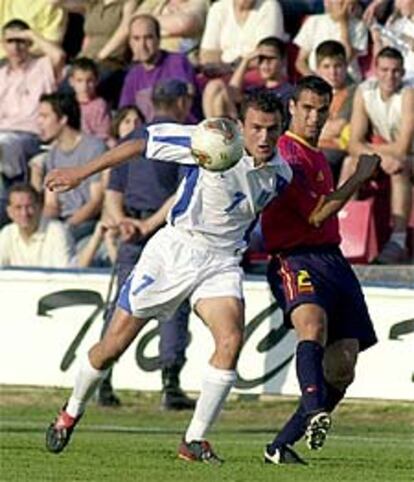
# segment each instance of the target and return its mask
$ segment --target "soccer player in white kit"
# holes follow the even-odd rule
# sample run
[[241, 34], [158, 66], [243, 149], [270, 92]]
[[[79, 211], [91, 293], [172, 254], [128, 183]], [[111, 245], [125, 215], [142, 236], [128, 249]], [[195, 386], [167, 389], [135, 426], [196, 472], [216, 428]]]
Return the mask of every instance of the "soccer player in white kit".
[[165, 226], [152, 237], [122, 290], [109, 328], [103, 339], [92, 347], [80, 366], [70, 398], [48, 429], [45, 443], [49, 451], [59, 453], [64, 449], [92, 394], [108, 368], [120, 357], [148, 321], [153, 318], [160, 320], [168, 319], [185, 298], [190, 298], [193, 309], [209, 328], [215, 343], [215, 349], [202, 380], [200, 395], [191, 421], [179, 447], [178, 456], [184, 460], [220, 463], [221, 459], [215, 454], [205, 435], [220, 411], [226, 397], [236, 380], [236, 363], [243, 343], [244, 309], [242, 286], [243, 273], [240, 266], [241, 256], [247, 245], [249, 233], [263, 207], [290, 182], [292, 174], [289, 165], [276, 154], [275, 146], [282, 127], [283, 107], [274, 95], [264, 90], [257, 90], [247, 97], [242, 107], [241, 124], [246, 152], [235, 166], [224, 172], [212, 172], [199, 167], [191, 154], [191, 135], [195, 127], [175, 124], [158, 124], [148, 128], [146, 138], [125, 143], [80, 167], [52, 171], [45, 180], [48, 189], [69, 190], [91, 174], [113, 166], [141, 153], [149, 158], [188, 164], [188, 171], [179, 188]]

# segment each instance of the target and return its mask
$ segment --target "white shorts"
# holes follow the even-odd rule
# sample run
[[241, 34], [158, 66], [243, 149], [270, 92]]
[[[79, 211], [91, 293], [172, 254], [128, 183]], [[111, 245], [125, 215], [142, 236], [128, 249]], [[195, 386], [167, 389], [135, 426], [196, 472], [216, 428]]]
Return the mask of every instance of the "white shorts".
[[189, 234], [173, 227], [167, 226], [158, 231], [147, 244], [137, 264], [121, 289], [117, 304], [137, 318], [144, 319], [156, 318], [160, 321], [168, 320], [184, 300], [189, 298], [192, 306], [200, 299], [218, 297], [232, 297], [243, 299], [242, 283], [243, 279], [243, 272], [240, 266], [240, 257], [210, 250], [204, 246], [197, 245], [196, 240]]

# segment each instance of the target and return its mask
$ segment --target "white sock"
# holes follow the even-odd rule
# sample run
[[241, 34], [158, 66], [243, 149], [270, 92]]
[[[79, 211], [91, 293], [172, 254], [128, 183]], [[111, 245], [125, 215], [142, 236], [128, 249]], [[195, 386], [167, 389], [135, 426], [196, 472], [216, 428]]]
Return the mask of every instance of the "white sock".
[[96, 370], [91, 364], [87, 353], [81, 362], [75, 380], [74, 388], [67, 404], [66, 411], [70, 416], [75, 417], [83, 413], [86, 404], [93, 394], [99, 383], [104, 377], [108, 370], [109, 369], [101, 370]]
[[202, 383], [201, 390], [192, 419], [185, 435], [185, 439], [188, 443], [194, 440], [203, 440], [207, 431], [213, 423], [220, 411], [228, 394], [236, 380], [236, 374], [235, 370], [230, 370], [218, 369], [208, 364]]
[[406, 231], [400, 231], [396, 232], [392, 232], [390, 239], [390, 241], [392, 241], [399, 245], [401, 248], [405, 248], [406, 244], [406, 239], [407, 235]]

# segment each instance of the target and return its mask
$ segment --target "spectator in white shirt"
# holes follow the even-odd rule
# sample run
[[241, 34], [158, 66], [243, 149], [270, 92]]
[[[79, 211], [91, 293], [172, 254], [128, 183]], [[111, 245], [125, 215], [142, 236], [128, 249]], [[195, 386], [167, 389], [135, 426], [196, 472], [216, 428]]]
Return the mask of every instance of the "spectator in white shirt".
[[349, 65], [348, 72], [354, 80], [361, 80], [361, 73], [357, 60], [357, 56], [366, 53], [368, 40], [368, 31], [362, 20], [358, 18], [358, 10], [359, 6], [357, 0], [324, 0], [325, 14], [317, 14], [308, 16], [293, 41], [299, 48], [299, 52], [296, 61], [295, 66], [298, 72], [302, 75], [309, 75], [316, 72], [316, 59], [315, 54], [317, 46], [322, 42], [328, 40], [336, 40], [344, 45]]
[[68, 232], [63, 223], [57, 220], [52, 220], [42, 217], [42, 201], [40, 195], [31, 185], [20, 183], [12, 186], [8, 194], [7, 213], [12, 222], [4, 227], [0, 232], [0, 266], [8, 266], [54, 268], [64, 268], [68, 267], [73, 256], [73, 244]]
[[212, 69], [219, 73], [227, 72], [240, 60], [255, 49], [261, 39], [271, 36], [275, 36], [282, 39], [286, 37], [284, 29], [282, 10], [277, 0], [220, 0], [212, 5], [208, 13], [206, 24], [201, 43], [200, 60], [201, 65], [208, 70]]

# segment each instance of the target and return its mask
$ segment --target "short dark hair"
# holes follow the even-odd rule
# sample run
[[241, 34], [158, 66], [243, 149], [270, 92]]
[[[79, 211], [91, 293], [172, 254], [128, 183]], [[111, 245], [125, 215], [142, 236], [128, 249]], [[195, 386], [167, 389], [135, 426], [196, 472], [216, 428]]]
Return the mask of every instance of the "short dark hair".
[[7, 30], [11, 29], [24, 31], [25, 30], [30, 30], [30, 27], [28, 23], [20, 19], [11, 19], [3, 25], [2, 29], [2, 33], [3, 33]]
[[141, 19], [148, 20], [153, 23], [155, 34], [158, 39], [162, 38], [161, 37], [161, 27], [160, 23], [157, 18], [152, 15], [143, 13], [141, 14], [134, 15], [131, 19], [130, 23], [130, 27], [137, 19]]
[[67, 122], [68, 126], [74, 129], [79, 130], [81, 125], [81, 116], [80, 107], [78, 102], [74, 94], [54, 92], [56, 93], [44, 94], [40, 97], [40, 102], [44, 102], [49, 103], [59, 119], [65, 116], [67, 117]]
[[377, 62], [379, 58], [389, 58], [400, 61], [402, 68], [404, 65], [404, 59], [402, 53], [397, 49], [396, 48], [387, 46], [381, 49], [376, 56], [375, 61], [376, 62]]
[[284, 113], [284, 109], [282, 104], [278, 97], [275, 93], [268, 89], [261, 87], [253, 89], [244, 95], [241, 106], [240, 113], [240, 117], [242, 121], [244, 121], [248, 110], [250, 108], [266, 113], [272, 113], [279, 112], [283, 118]]
[[99, 77], [99, 71], [97, 63], [92, 59], [87, 57], [79, 57], [74, 59], [71, 63], [70, 70], [70, 75], [72, 75], [76, 70], [80, 70], [86, 72], [91, 72], [95, 77], [97, 80]]
[[35, 203], [39, 206], [42, 202], [42, 197], [40, 193], [31, 185], [30, 184], [21, 182], [22, 183], [17, 183], [12, 185], [8, 192], [7, 201], [8, 205], [10, 205], [10, 203], [11, 197], [13, 193], [26, 193], [30, 195]]
[[154, 107], [157, 109], [165, 107], [165, 108], [169, 108], [176, 104], [178, 99], [182, 97], [190, 95], [190, 87], [187, 82], [175, 78], [167, 80], [163, 80], [155, 84], [152, 91], [151, 99]]
[[257, 46], [258, 47], [264, 46], [268, 46], [274, 48], [282, 59], [286, 58], [286, 43], [279, 38], [274, 36], [270, 36], [260, 40]]
[[297, 102], [302, 92], [308, 90], [320, 96], [329, 96], [329, 100], [332, 101], [333, 94], [332, 87], [324, 80], [320, 77], [314, 75], [310, 75], [302, 78], [298, 81], [296, 85], [293, 93], [291, 99], [295, 102]]
[[315, 52], [316, 56], [316, 61], [317, 65], [326, 58], [339, 58], [346, 63], [347, 59], [346, 52], [345, 48], [343, 44], [337, 41], [333, 40], [328, 40], [320, 43], [317, 47]]

